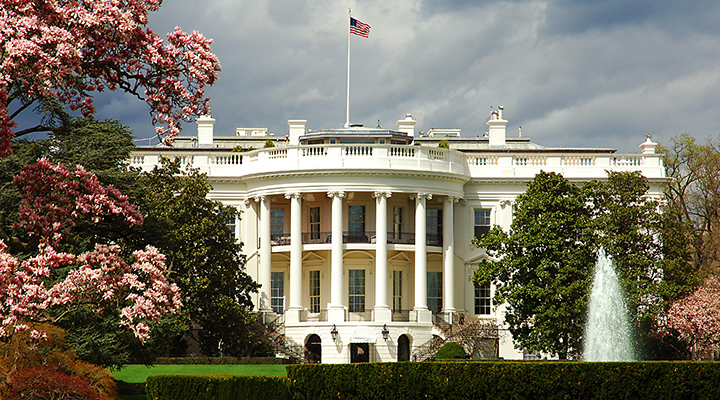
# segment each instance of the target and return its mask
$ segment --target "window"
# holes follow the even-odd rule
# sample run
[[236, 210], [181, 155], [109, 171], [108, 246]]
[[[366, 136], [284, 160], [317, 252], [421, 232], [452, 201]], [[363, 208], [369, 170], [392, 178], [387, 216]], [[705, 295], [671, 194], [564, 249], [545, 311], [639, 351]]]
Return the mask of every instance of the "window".
[[491, 315], [491, 308], [490, 285], [488, 284], [480, 286], [475, 285], [475, 315]]
[[433, 246], [442, 246], [442, 209], [428, 209], [427, 212], [426, 224], [427, 228], [427, 244]]
[[486, 235], [490, 229], [490, 209], [474, 209], [474, 236], [479, 239]]
[[320, 207], [310, 207], [310, 213], [309, 217], [310, 221], [310, 232], [311, 240], [320, 240]]
[[400, 241], [402, 237], [403, 212], [403, 207], [395, 206], [394, 205], [393, 210], [392, 218], [393, 224], [392, 239], [396, 241]]
[[428, 307], [433, 314], [436, 314], [442, 311], [442, 272], [427, 272], [427, 299]]
[[351, 205], [349, 208], [349, 218], [348, 225], [349, 235], [348, 242], [353, 243], [366, 242], [368, 241], [365, 235], [365, 206], [355, 205]]
[[349, 270], [349, 312], [365, 312], [365, 270]]
[[402, 309], [402, 271], [395, 270], [393, 273], [393, 299], [392, 297], [393, 305], [393, 312], [400, 313]]
[[225, 217], [225, 222], [230, 231], [230, 238], [232, 239], [236, 238], [236, 213], [234, 209], [221, 209], [219, 213]]
[[284, 227], [284, 209], [271, 209], [271, 239], [275, 241], [285, 236]]
[[310, 308], [309, 311], [311, 313], [320, 313], [320, 270], [311, 270], [309, 277]]
[[271, 306], [273, 310], [276, 314], [284, 314], [284, 272], [271, 272]]

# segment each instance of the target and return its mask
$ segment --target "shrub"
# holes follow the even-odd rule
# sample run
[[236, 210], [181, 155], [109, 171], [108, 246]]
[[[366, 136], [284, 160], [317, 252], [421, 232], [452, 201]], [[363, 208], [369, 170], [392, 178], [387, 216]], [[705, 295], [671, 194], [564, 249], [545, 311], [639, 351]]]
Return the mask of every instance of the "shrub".
[[70, 400], [93, 400], [110, 399], [110, 397], [104, 397], [86, 381], [78, 377], [71, 376], [65, 373], [57, 371], [45, 367], [36, 369], [27, 369], [14, 374], [9, 383], [9, 398], [16, 399], [39, 400], [53, 400], [57, 399]]
[[662, 362], [613, 362], [609, 363], [551, 362], [431, 362], [427, 363], [382, 363], [323, 365], [294, 365], [288, 367], [288, 389], [296, 399], [414, 399], [491, 399], [495, 400], [514, 399], [631, 399], [684, 399], [707, 400], [720, 398], [720, 363]]
[[449, 149], [449, 141], [447, 140], [442, 140], [438, 143], [438, 147], [440, 148]]
[[454, 342], [448, 342], [443, 345], [437, 352], [434, 358], [439, 361], [444, 360], [452, 360], [460, 358], [465, 358], [466, 354], [463, 347], [459, 344]]
[[158, 357], [153, 364], [158, 365], [225, 365], [248, 364], [289, 364], [292, 362], [288, 359], [275, 357], [171, 357]]
[[253, 376], [209, 375], [157, 375], [147, 377], [146, 390], [148, 398], [158, 400], [176, 400], [180, 399], [209, 400], [238, 400], [262, 398], [264, 400], [285, 400], [290, 398], [287, 386], [287, 379], [283, 377]]
[[264, 148], [271, 148], [275, 147], [275, 145], [272, 140], [268, 139], [265, 141]]

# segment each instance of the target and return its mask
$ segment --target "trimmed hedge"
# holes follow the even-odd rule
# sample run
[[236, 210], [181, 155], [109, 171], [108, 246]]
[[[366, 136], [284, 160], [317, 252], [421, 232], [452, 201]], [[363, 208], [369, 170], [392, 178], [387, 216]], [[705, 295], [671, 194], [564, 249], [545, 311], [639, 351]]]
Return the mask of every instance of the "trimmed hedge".
[[161, 400], [181, 400], [185, 399], [202, 400], [238, 400], [264, 398], [262, 400], [286, 400], [291, 398], [288, 393], [287, 378], [281, 377], [229, 375], [160, 375], [156, 376], [148, 376], [146, 384], [146, 391], [148, 399]]
[[249, 364], [292, 364], [291, 360], [277, 357], [158, 357], [153, 364], [157, 365], [226, 365]]
[[314, 400], [319, 399], [491, 399], [495, 400], [510, 399], [669, 399], [720, 399], [720, 363], [688, 362], [624, 362], [602, 363], [564, 362], [440, 362], [434, 363], [390, 363], [323, 365], [296, 365], [288, 367], [288, 388], [294, 399]]

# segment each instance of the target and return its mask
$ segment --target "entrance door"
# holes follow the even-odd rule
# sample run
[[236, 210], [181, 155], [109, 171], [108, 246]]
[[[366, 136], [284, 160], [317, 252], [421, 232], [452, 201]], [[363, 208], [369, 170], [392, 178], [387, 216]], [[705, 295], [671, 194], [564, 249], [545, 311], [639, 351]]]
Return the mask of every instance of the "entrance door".
[[316, 334], [314, 334], [309, 336], [305, 345], [305, 352], [307, 360], [311, 363], [321, 363], [321, 338]]
[[409, 338], [405, 335], [401, 335], [398, 339], [398, 348], [397, 361], [410, 361], [410, 343]]
[[351, 357], [351, 363], [360, 363], [369, 361], [369, 343], [350, 343]]

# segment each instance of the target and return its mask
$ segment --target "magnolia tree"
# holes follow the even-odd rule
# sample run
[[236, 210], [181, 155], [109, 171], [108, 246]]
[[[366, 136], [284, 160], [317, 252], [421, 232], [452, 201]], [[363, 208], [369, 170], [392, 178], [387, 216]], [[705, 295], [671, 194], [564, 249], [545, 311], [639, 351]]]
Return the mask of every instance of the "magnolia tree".
[[[91, 307], [98, 312], [117, 312], [120, 317], [120, 323], [132, 330], [137, 338], [144, 340], [149, 337], [151, 322], [157, 322], [165, 315], [177, 313], [181, 304], [178, 287], [166, 279], [165, 256], [150, 246], [133, 253], [133, 262], [125, 263], [118, 245], [96, 244], [93, 250], [76, 255], [56, 250], [76, 226], [92, 229], [93, 225], [110, 222], [138, 225], [142, 224], [141, 214], [117, 189], [100, 185], [96, 176], [79, 166], [73, 171], [69, 171], [61, 164], [53, 164], [41, 158], [36, 164], [26, 166], [13, 182], [23, 192], [18, 221], [13, 228], [18, 231], [24, 231], [26, 236], [38, 240], [37, 254], [22, 261], [10, 254], [4, 241], [0, 239], [0, 339], [21, 330], [31, 329], [34, 322], [55, 323], [78, 307]], [[33, 331], [33, 339], [41, 336], [43, 332]], [[26, 250], [34, 248], [28, 245], [19, 247]]]
[[[20, 330], [32, 329], [32, 322], [44, 322], [55, 323], [76, 306], [92, 306], [99, 312], [109, 309], [120, 308], [121, 324], [132, 330], [136, 337], [142, 341], [148, 338], [150, 333], [149, 322], [158, 322], [163, 316], [178, 312], [181, 304], [177, 286], [168, 282], [166, 278], [165, 257], [152, 247], [132, 253], [135, 260], [130, 266], [124, 262], [118, 246], [97, 245], [95, 250], [77, 256], [66, 253], [57, 252], [50, 246], [42, 248], [38, 255], [21, 262], [6, 252], [7, 247], [0, 241], [0, 328], [0, 337], [11, 335]], [[71, 267], [66, 278], [53, 285], [45, 285], [55, 268]], [[35, 329], [30, 336], [38, 339], [44, 333]]]
[[673, 303], [667, 315], [666, 324], [659, 328], [660, 333], [664, 335], [669, 334], [670, 329], [676, 331], [680, 339], [686, 343], [690, 349], [693, 360], [699, 360], [703, 353], [716, 349], [720, 344], [720, 281], [714, 277], [709, 277], [705, 283], [694, 292], [686, 297]]
[[203, 88], [214, 83], [220, 68], [217, 57], [210, 51], [211, 40], [196, 32], [186, 33], [177, 28], [167, 36], [167, 42], [147, 27], [148, 13], [159, 9], [162, 0], [134, 0], [122, 1], [100, 0], [67, 1], [49, 0], [0, 0], [0, 156], [10, 154], [10, 139], [33, 132], [51, 130], [53, 121], [46, 119], [39, 125], [17, 128], [16, 117], [27, 109], [51, 109], [59, 106], [81, 111], [86, 116], [95, 112], [90, 93], [121, 89], [146, 101], [158, 134], [168, 141], [180, 130], [180, 121], [209, 112]]

